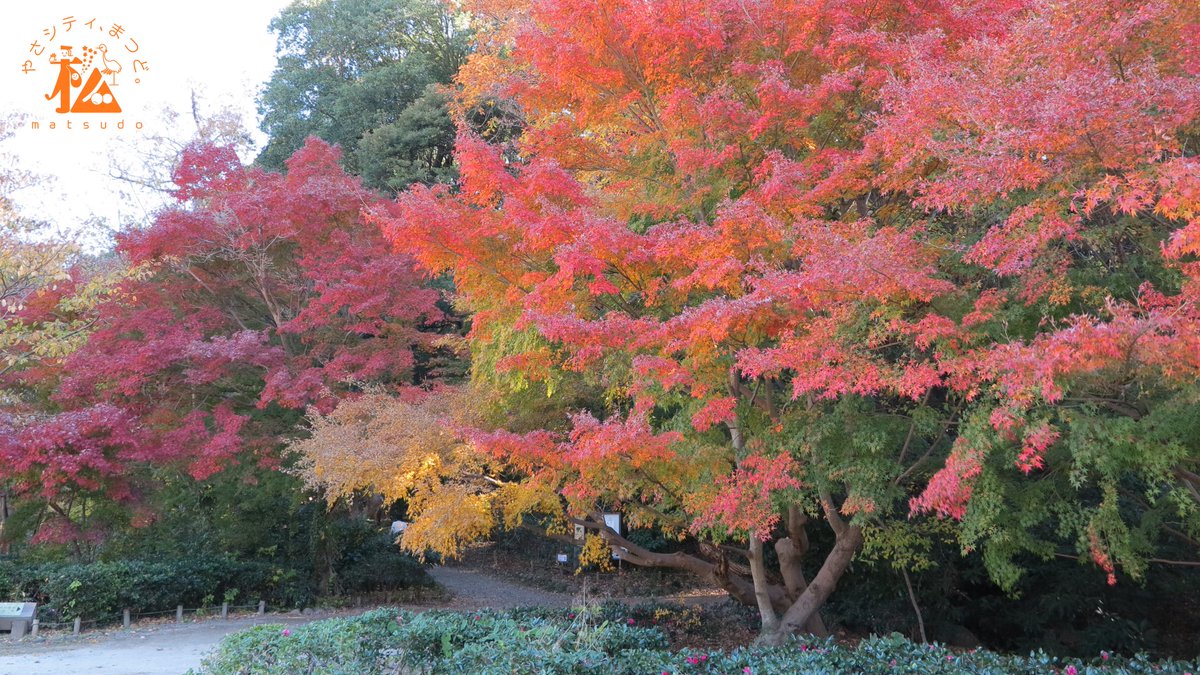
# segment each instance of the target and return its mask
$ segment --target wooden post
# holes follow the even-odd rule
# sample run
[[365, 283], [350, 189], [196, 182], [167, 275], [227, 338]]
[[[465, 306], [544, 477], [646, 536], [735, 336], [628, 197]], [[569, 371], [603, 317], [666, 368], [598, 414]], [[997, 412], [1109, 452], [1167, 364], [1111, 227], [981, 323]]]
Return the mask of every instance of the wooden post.
[[31, 637], [36, 638], [38, 634], [39, 626], [39, 619], [33, 619], [31, 626]]
[[73, 629], [73, 635], [79, 635], [81, 628], [81, 617], [76, 616], [74, 620]]
[[123, 610], [123, 628], [127, 629], [130, 627], [131, 619], [130, 614], [130, 610], [127, 608]]
[[256, 614], [261, 615], [265, 614], [265, 605], [266, 605], [265, 601], [260, 601], [258, 605], [258, 610]]
[[183, 618], [184, 606], [178, 604], [176, 612], [176, 622], [182, 622]]
[[222, 605], [221, 614], [221, 618], [224, 620], [228, 618], [228, 603], [224, 602]]

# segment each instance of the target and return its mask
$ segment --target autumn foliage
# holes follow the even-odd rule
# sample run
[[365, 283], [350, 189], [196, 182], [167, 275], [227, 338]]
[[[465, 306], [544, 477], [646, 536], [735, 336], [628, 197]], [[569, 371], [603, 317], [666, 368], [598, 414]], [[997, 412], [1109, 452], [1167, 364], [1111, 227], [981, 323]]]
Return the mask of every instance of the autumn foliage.
[[408, 258], [388, 251], [379, 232], [364, 224], [360, 212], [376, 198], [338, 166], [338, 151], [314, 139], [292, 156], [286, 176], [243, 166], [230, 149], [208, 146], [188, 149], [176, 174], [178, 206], [161, 213], [150, 227], [122, 234], [117, 249], [140, 274], [124, 281], [111, 297], [91, 308], [85, 342], [69, 355], [15, 373], [12, 383], [28, 392], [26, 407], [0, 419], [0, 474], [15, 481], [18, 492], [45, 498], [66, 520], [77, 517], [68, 504], [95, 494], [120, 502], [137, 501], [148, 486], [139, 485], [142, 468], [176, 466], [202, 479], [237, 461], [277, 466], [281, 437], [291, 432], [270, 409], [331, 409], [342, 396], [366, 382], [408, 387], [414, 383], [415, 351], [430, 345], [434, 336], [421, 330], [441, 319], [436, 292], [423, 287]]
[[[963, 549], [983, 548], [996, 579], [1011, 584], [1018, 552], [1049, 555], [1061, 544], [1095, 559], [1105, 572], [1142, 573], [1159, 536], [1137, 529], [1138, 513], [1154, 512], [1194, 545], [1200, 496], [1193, 425], [1164, 411], [1193, 408], [1200, 356], [1197, 321], [1200, 69], [1194, 2], [969, 3], [607, 2], [547, 0], [479, 5], [485, 37], [460, 76], [464, 101], [504, 99], [519, 112], [523, 134], [513, 143], [493, 143], [463, 127], [458, 141], [459, 187], [415, 187], [373, 213], [397, 249], [415, 256], [430, 274], [453, 273], [460, 303], [472, 312], [471, 353], [512, 374], [514, 391], [536, 383], [552, 396], [562, 381], [586, 380], [602, 403], [516, 437], [497, 432], [474, 439], [480, 452], [522, 468], [533, 485], [555, 485], [572, 516], [599, 528], [616, 547], [628, 544], [589, 517], [603, 508], [621, 508], [631, 521], [711, 542], [749, 537], [749, 585], [732, 578], [733, 564], [670, 560], [635, 549], [631, 561], [711, 572], [732, 591], [757, 600], [769, 636], [809, 623], [864, 540], [929, 515], [960, 520]], [[781, 569], [786, 589], [763, 576], [760, 540], [799, 550], [810, 517], [830, 525], [838, 540], [808, 586], [799, 567]]]
[[[371, 194], [338, 167], [338, 151], [311, 139], [278, 175], [246, 167], [221, 148], [193, 148], [178, 168], [180, 206], [121, 239], [119, 250], [148, 275], [124, 281], [119, 296], [94, 308], [95, 330], [73, 355], [15, 376], [46, 404], [26, 418], [3, 417], [2, 472], [45, 496], [104, 489], [120, 499], [137, 495], [129, 466], [177, 462], [201, 477], [249, 458], [272, 466], [286, 441], [311, 482], [332, 500], [364, 491], [405, 502], [413, 521], [401, 545], [455, 556], [469, 540], [534, 519], [558, 534], [579, 523], [631, 564], [675, 568], [706, 576], [761, 612], [764, 642], [801, 630], [825, 632], [819, 610], [855, 557], [873, 556], [903, 570], [925, 565], [933, 531], [952, 531], [964, 554], [978, 551], [995, 581], [1010, 589], [1032, 559], [1077, 555], [1110, 583], [1141, 578], [1169, 544], [1194, 553], [1200, 538], [1200, 9], [1192, 0], [937, 1], [645, 0], [510, 0], [471, 3], [477, 46], [457, 76], [457, 183], [412, 186], [391, 202]], [[684, 553], [650, 551], [604, 525], [602, 511], [688, 544]], [[438, 348], [470, 353], [471, 383], [434, 382], [422, 360]], [[469, 317], [465, 340], [436, 335], [442, 306]], [[303, 431], [261, 411], [308, 409]], [[826, 546], [811, 545], [813, 528], [826, 528]]]

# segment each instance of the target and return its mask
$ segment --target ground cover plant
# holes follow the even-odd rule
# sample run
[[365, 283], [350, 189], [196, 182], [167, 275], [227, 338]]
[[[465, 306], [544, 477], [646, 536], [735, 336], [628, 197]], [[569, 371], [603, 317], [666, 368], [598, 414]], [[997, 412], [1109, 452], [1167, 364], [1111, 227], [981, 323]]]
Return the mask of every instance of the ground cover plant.
[[384, 608], [351, 618], [331, 619], [293, 628], [265, 624], [230, 636], [199, 670], [199, 675], [239, 675], [281, 673], [591, 673], [644, 675], [648, 673], [729, 673], [736, 674], [831, 673], [1024, 674], [1091, 674], [1158, 673], [1179, 675], [1196, 672], [1196, 664], [1179, 661], [1153, 661], [1140, 656], [1128, 658], [1101, 652], [1088, 659], [1056, 659], [1040, 651], [1024, 655], [1004, 655], [984, 650], [952, 650], [937, 644], [916, 644], [898, 635], [868, 638], [851, 645], [818, 638], [796, 639], [779, 646], [717, 650], [690, 648], [670, 650], [666, 632], [648, 614], [619, 605], [570, 609], [415, 613]]

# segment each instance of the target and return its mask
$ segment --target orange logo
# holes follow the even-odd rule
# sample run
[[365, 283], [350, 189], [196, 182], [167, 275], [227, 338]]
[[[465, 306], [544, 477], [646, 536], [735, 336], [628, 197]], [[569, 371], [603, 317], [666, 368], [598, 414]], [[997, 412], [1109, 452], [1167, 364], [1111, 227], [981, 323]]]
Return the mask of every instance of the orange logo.
[[106, 28], [96, 17], [86, 21], [77, 21], [74, 16], [67, 16], [60, 23], [44, 28], [42, 37], [31, 41], [26, 59], [20, 69], [26, 74], [49, 73], [46, 100], [55, 103], [55, 113], [120, 113], [119, 86], [141, 85], [141, 74], [149, 70], [147, 61], [137, 57], [141, 47], [121, 24], [113, 23]]

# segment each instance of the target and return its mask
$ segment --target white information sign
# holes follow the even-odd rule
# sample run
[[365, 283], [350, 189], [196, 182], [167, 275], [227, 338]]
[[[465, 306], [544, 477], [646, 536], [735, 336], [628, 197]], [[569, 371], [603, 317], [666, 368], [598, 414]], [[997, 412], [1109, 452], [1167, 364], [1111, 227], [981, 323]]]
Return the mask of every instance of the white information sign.
[[620, 514], [614, 513], [605, 513], [603, 516], [605, 524], [616, 533], [620, 534]]

